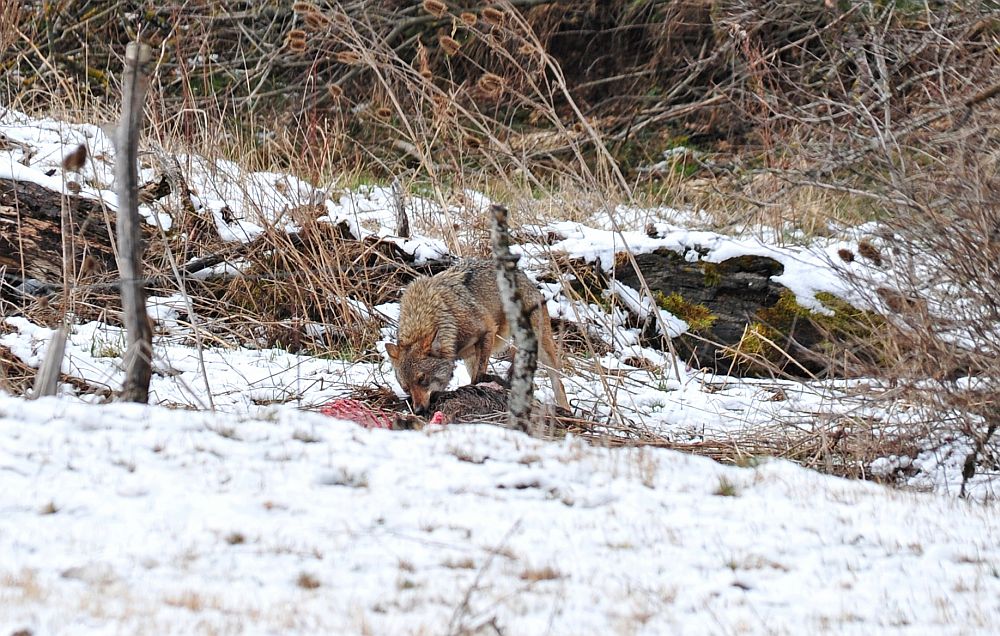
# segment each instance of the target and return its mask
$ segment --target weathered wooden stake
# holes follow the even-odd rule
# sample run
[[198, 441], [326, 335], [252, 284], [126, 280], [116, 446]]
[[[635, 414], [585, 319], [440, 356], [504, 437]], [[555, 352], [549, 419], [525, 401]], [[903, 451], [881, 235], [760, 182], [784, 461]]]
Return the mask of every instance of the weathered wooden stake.
[[517, 263], [520, 257], [510, 252], [510, 239], [508, 229], [508, 209], [499, 205], [491, 205], [491, 211], [493, 216], [492, 249], [497, 266], [500, 294], [516, 350], [511, 379], [511, 389], [508, 404], [508, 425], [512, 428], [526, 432], [530, 431], [533, 391], [533, 380], [537, 365], [538, 340], [531, 322], [531, 308], [526, 306], [518, 289], [517, 276]]
[[64, 324], [53, 333], [44, 359], [38, 370], [33, 387], [32, 399], [56, 395], [61, 369], [61, 363], [63, 359], [68, 332], [68, 327]]
[[398, 178], [393, 180], [392, 185], [392, 191], [396, 215], [396, 235], [403, 238], [410, 238], [410, 233], [409, 220], [405, 208], [404, 194]]
[[144, 97], [148, 86], [148, 66], [152, 58], [151, 48], [144, 44], [132, 41], [126, 48], [122, 116], [115, 133], [116, 159], [115, 176], [119, 207], [117, 217], [118, 263], [121, 281], [123, 319], [127, 332], [127, 350], [125, 354], [125, 378], [121, 398], [126, 401], [147, 402], [151, 374], [152, 342], [152, 330], [146, 311], [146, 301], [142, 267], [142, 253], [141, 220], [138, 213], [138, 144], [143, 114]]

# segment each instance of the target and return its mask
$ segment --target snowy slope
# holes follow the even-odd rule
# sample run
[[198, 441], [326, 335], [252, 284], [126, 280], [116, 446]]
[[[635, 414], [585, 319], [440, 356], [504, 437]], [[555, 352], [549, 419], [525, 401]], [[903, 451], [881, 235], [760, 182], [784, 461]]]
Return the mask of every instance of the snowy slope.
[[100, 406], [53, 398], [36, 402], [0, 397], [0, 634], [28, 628], [35, 634], [147, 633], [502, 634], [831, 633], [988, 634], [1000, 624], [1000, 507], [975, 505], [818, 475], [779, 460], [740, 470], [671, 451], [591, 448], [573, 439], [551, 444], [491, 426], [451, 427], [420, 432], [368, 431], [347, 423], [280, 406], [257, 418], [121, 404]]

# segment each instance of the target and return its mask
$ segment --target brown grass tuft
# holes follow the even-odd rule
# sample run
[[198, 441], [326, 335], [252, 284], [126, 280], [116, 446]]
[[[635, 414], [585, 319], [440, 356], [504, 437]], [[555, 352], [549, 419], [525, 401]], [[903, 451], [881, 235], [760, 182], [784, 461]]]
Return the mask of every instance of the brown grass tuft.
[[561, 579], [563, 575], [551, 566], [546, 566], [541, 568], [529, 568], [523, 571], [520, 576], [521, 580], [527, 581], [533, 583], [543, 581]]
[[306, 572], [301, 572], [296, 579], [296, 583], [301, 589], [313, 590], [318, 588], [322, 585], [318, 578], [314, 575]]

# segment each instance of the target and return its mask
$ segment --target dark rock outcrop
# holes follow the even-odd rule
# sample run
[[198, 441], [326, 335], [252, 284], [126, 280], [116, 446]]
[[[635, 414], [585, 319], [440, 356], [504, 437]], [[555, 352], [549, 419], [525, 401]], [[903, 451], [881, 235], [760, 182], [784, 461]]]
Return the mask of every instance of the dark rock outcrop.
[[[717, 263], [700, 260], [689, 261], [680, 253], [664, 248], [654, 252], [635, 256], [636, 263], [658, 305], [689, 323], [689, 332], [673, 340], [673, 346], [689, 365], [718, 372], [745, 375], [768, 375], [778, 372], [793, 375], [823, 374], [827, 372], [830, 318], [813, 313], [798, 305], [792, 292], [771, 279], [783, 273], [783, 265], [772, 258], [750, 255], [736, 257]], [[614, 269], [614, 277], [621, 283], [637, 290], [641, 288], [639, 276], [628, 260], [620, 258]], [[644, 330], [644, 338], [648, 344], [663, 343], [655, 324], [648, 320]], [[832, 307], [835, 313], [841, 308]]]
[[[651, 291], [659, 292], [668, 297], [675, 293], [688, 303], [707, 307], [715, 318], [708, 333], [699, 334], [725, 343], [736, 343], [742, 337], [746, 324], [756, 320], [755, 315], [761, 308], [776, 305], [785, 287], [771, 281], [769, 277], [783, 273], [783, 265], [768, 257], [746, 256], [729, 259], [720, 263], [687, 262], [679, 253], [666, 249], [652, 253], [636, 255], [636, 261]], [[636, 289], [640, 288], [638, 276], [630, 264], [624, 263], [615, 269], [615, 277], [622, 283]]]

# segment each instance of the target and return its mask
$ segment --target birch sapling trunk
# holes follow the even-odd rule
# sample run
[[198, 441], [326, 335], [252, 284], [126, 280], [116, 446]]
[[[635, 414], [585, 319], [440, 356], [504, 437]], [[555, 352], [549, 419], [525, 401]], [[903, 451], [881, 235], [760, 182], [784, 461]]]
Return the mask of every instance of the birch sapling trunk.
[[120, 399], [127, 401], [147, 403], [151, 375], [152, 329], [146, 310], [146, 301], [142, 268], [143, 249], [140, 218], [138, 211], [138, 144], [143, 114], [144, 99], [148, 86], [148, 68], [153, 53], [147, 45], [132, 41], [126, 48], [122, 115], [115, 134], [116, 158], [115, 177], [119, 206], [117, 218], [118, 262], [121, 284], [123, 319], [127, 332], [127, 349], [125, 355], [125, 380]]
[[493, 217], [492, 248], [496, 265], [501, 299], [510, 329], [512, 339], [516, 347], [508, 406], [508, 426], [526, 433], [530, 431], [533, 396], [533, 380], [537, 365], [538, 340], [531, 322], [531, 308], [526, 306], [518, 289], [517, 277], [519, 256], [511, 254], [507, 208], [493, 204], [491, 211]]

